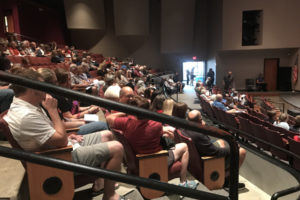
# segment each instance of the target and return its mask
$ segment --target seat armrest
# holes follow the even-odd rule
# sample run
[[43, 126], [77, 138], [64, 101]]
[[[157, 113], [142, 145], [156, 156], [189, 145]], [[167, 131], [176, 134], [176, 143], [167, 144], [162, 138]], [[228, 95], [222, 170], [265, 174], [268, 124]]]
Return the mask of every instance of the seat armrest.
[[70, 128], [66, 129], [67, 134], [68, 133], [77, 132], [79, 131], [79, 128]]
[[63, 147], [61, 148], [51, 149], [43, 151], [36, 152], [34, 153], [45, 155], [57, 154], [58, 153], [71, 152], [73, 149], [72, 145], [68, 145], [70, 146]]
[[203, 160], [211, 160], [220, 158], [224, 158], [222, 157], [208, 156], [204, 156], [200, 158]]
[[168, 151], [166, 150], [162, 150], [160, 151], [155, 153], [147, 154], [138, 154], [135, 156], [139, 159], [143, 159], [155, 157], [160, 156], [166, 156], [168, 155]]

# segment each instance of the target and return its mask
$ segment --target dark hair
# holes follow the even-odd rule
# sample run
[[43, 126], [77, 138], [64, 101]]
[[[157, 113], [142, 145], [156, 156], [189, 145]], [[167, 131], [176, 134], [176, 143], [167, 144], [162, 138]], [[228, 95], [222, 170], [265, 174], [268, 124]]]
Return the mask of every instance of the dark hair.
[[148, 99], [151, 99], [152, 93], [151, 91], [155, 89], [149, 87], [145, 89], [147, 90], [144, 91], [144, 97]]
[[44, 82], [52, 84], [57, 84], [54, 82], [54, 78], [56, 78], [56, 74], [55, 73], [52, 69], [46, 68], [40, 68], [36, 71], [42, 76], [44, 80]]
[[[38, 81], [40, 79], [42, 79], [42, 76], [37, 72], [31, 69], [21, 68], [19, 68], [14, 71], [14, 74], [25, 78]], [[15, 84], [13, 84], [9, 87], [14, 90], [15, 96], [17, 97], [26, 92], [27, 90], [27, 88], [26, 87]]]
[[274, 110], [269, 110], [271, 111], [267, 111], [267, 116], [270, 118], [268, 119], [273, 119], [276, 115], [276, 111]]
[[161, 94], [156, 96], [151, 104], [151, 110], [154, 111], [162, 110], [163, 106], [163, 102], [165, 101], [165, 96]]
[[57, 80], [57, 81], [59, 85], [62, 84], [66, 83], [69, 79], [68, 80], [69, 76], [69, 72], [66, 70], [62, 68], [56, 68], [55, 71], [56, 76]]
[[150, 105], [149, 101], [145, 98], [137, 95], [134, 95], [132, 99], [129, 100], [128, 104], [131, 105], [136, 106], [140, 108], [149, 109]]
[[153, 102], [156, 96], [162, 93], [161, 92], [160, 90], [155, 90], [155, 92], [154, 90], [150, 99], [152, 103]]
[[176, 102], [178, 103], [174, 103], [172, 115], [177, 117], [185, 119], [186, 117], [186, 113], [188, 109], [188, 107], [186, 103], [180, 102]]

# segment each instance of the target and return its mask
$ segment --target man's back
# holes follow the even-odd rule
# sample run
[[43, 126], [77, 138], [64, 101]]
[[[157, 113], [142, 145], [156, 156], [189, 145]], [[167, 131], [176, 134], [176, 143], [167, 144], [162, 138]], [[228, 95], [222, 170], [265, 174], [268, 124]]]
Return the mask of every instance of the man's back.
[[181, 130], [182, 134], [186, 136], [191, 138], [195, 145], [200, 156], [225, 156], [230, 152], [227, 152], [227, 149], [223, 148], [219, 148], [212, 143], [210, 138], [208, 136], [198, 132], [187, 130]]
[[24, 150], [31, 151], [36, 151], [41, 150], [41, 146], [54, 134], [55, 130], [52, 126], [52, 123], [43, 110], [27, 102], [15, 97], [7, 114], [4, 118], [8, 124], [10, 130], [13, 136], [18, 143]]

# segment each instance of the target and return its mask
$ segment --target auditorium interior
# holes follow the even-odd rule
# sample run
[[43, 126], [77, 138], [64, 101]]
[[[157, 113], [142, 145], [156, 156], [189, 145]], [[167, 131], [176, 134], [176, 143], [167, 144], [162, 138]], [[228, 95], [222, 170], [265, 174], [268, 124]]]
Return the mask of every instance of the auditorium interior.
[[[171, 125], [176, 131], [173, 143], [185, 142], [189, 148], [190, 156], [187, 179], [198, 182], [196, 189], [179, 189], [179, 176], [170, 179], [170, 168], [164, 167], [157, 160], [147, 163], [145, 168], [143, 161], [160, 157], [150, 154], [141, 159], [135, 154], [132, 159], [126, 149], [130, 147], [122, 134], [118, 133], [113, 137], [124, 146], [125, 154], [120, 173], [96, 170], [79, 171], [91, 175], [100, 174], [104, 177], [117, 181], [116, 192], [127, 199], [159, 199], [163, 200], [188, 199], [294, 200], [300, 199], [300, 68], [300, 27], [300, 0], [184, 0], [31, 0], [0, 0], [0, 38], [10, 41], [9, 37], [13, 36], [16, 40], [34, 42], [52, 48], [51, 44], [55, 44], [55, 49], [42, 56], [27, 54], [20, 50], [20, 55], [13, 55], [8, 51], [0, 50], [0, 56], [10, 61], [10, 66], [21, 66], [25, 63], [32, 69], [47, 68], [51, 69], [62, 68], [72, 72], [72, 65], [79, 66], [78, 59], [73, 60], [73, 48], [81, 62], [88, 55], [95, 64], [89, 73], [95, 82], [84, 89], [67, 89], [54, 85], [23, 80], [0, 67], [0, 82], [20, 83], [28, 87], [43, 91], [59, 92], [88, 106], [93, 105], [99, 106], [98, 121], [108, 122], [106, 112], [119, 111]], [[38, 182], [41, 176], [48, 173], [48, 168], [33, 163], [43, 164], [38, 158], [51, 159], [50, 153], [44, 155], [37, 152], [38, 157], [30, 163], [25, 159], [35, 159], [29, 153], [23, 155], [22, 151], [9, 151], [15, 149], [13, 136], [3, 133], [9, 131], [3, 120], [5, 114], [0, 116], [0, 199], [22, 200], [33, 199], [103, 199], [103, 194], [91, 196], [90, 191], [94, 183], [88, 179], [88, 183], [78, 188], [71, 173], [71, 186], [63, 180], [67, 171], [54, 172], [59, 163], [50, 165], [54, 168], [52, 176], [43, 182]], [[137, 109], [106, 97], [103, 88], [107, 78], [99, 73], [104, 67], [114, 65], [113, 70], [131, 71], [130, 78], [140, 77], [133, 86], [136, 95], [146, 96], [146, 89], [138, 90], [140, 80], [150, 80], [166, 99], [186, 103], [188, 111], [199, 110], [206, 125], [202, 126], [184, 119], [142, 109]], [[227, 147], [235, 151], [225, 158], [191, 156], [197, 149], [191, 139], [176, 132], [180, 128], [197, 131], [208, 135], [213, 142], [220, 138], [226, 140]], [[290, 127], [298, 125], [298, 132], [279, 127], [265, 121], [274, 110], [276, 116], [287, 115]], [[220, 94], [234, 100], [235, 96], [239, 102], [232, 107], [233, 113], [215, 108], [214, 103]], [[246, 150], [246, 158], [239, 169], [238, 165], [238, 152], [240, 147]], [[53, 52], [63, 52], [65, 57], [63, 61], [53, 62]], [[209, 69], [215, 73], [210, 88], [207, 82]], [[133, 160], [140, 173], [128, 173]], [[232, 72], [233, 80], [226, 89], [227, 75]], [[169, 77], [175, 83], [176, 91], [169, 89]], [[229, 190], [222, 185], [228, 178], [234, 182], [229, 184]], [[142, 174], [149, 169], [153, 170], [153, 177]], [[238, 191], [238, 183], [245, 183], [245, 189]], [[234, 167], [225, 170], [228, 161]], [[148, 179], [136, 179], [137, 175]], [[165, 169], [162, 173], [154, 171]], [[195, 167], [201, 171], [195, 173]]]

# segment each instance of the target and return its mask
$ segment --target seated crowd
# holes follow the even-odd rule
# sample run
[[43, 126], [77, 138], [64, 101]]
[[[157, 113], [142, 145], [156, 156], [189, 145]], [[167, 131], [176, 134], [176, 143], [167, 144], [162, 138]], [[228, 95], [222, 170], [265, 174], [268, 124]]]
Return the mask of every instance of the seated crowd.
[[[299, 161], [296, 158], [289, 156], [283, 153], [281, 154], [274, 150], [268, 144], [264, 144], [249, 136], [253, 136], [266, 142], [295, 153], [293, 149], [290, 149], [289, 141], [300, 141], [300, 116], [292, 117], [281, 111], [264, 98], [260, 106], [258, 105], [249, 98], [246, 94], [242, 94], [233, 89], [227, 93], [218, 92], [215, 88], [215, 92], [207, 91], [206, 87], [202, 82], [198, 82], [195, 88], [195, 91], [201, 103], [202, 110], [207, 113], [209, 117], [214, 118], [224, 124], [226, 130], [231, 129], [226, 127], [226, 125], [238, 129], [247, 133], [247, 135], [240, 133], [238, 137], [247, 142], [252, 141], [258, 149], [261, 149], [271, 151], [273, 157], [289, 161], [290, 167], [297, 168], [294, 163]], [[236, 130], [232, 130], [232, 133], [235, 134]], [[260, 130], [259, 127], [263, 127]], [[271, 134], [277, 134], [275, 135], [269, 135]]]
[[[72, 161], [95, 167], [99, 167], [119, 172], [123, 158], [124, 150], [122, 144], [115, 140], [111, 128], [122, 131], [136, 154], [156, 153], [164, 148], [168, 148], [168, 164], [169, 168], [176, 161], [181, 161], [180, 180], [180, 187], [196, 188], [196, 181], [187, 181], [187, 172], [189, 160], [189, 149], [185, 143], [174, 143], [174, 133], [177, 127], [172, 127], [167, 124], [141, 118], [101, 107], [80, 102], [61, 96], [31, 89], [14, 84], [3, 83], [0, 91], [1, 97], [1, 112], [8, 111], [4, 118], [13, 136], [22, 149], [33, 152], [43, 150], [73, 145]], [[151, 79], [151, 71], [145, 66], [135, 65], [131, 62], [118, 62], [115, 58], [107, 59], [100, 63], [92, 62], [88, 53], [79, 56], [74, 49], [65, 47], [64, 51], [57, 49], [56, 45], [52, 43], [52, 53], [56, 56], [51, 58], [52, 62], [69, 62], [70, 66], [68, 69], [62, 68], [34, 68], [29, 65], [12, 64], [7, 60], [6, 55], [20, 56], [24, 55], [37, 56], [47, 56], [49, 52], [44, 45], [32, 50], [28, 41], [21, 42], [13, 40], [7, 49], [7, 40], [0, 38], [0, 44], [1, 62], [8, 65], [1, 65], [1, 70], [30, 79], [41, 81], [67, 88], [86, 92], [115, 101], [160, 113], [186, 118], [187, 110], [175, 109], [183, 105], [187, 108], [185, 103], [176, 103], [162, 95], [162, 91], [156, 87]], [[199, 144], [199, 156], [224, 156], [229, 157], [229, 148], [221, 141], [213, 143], [207, 136], [202, 136], [207, 141]], [[107, 179], [97, 179], [92, 188], [93, 195], [97, 195], [104, 190], [104, 199], [123, 199], [115, 191], [115, 182]], [[84, 118], [87, 114], [94, 114], [103, 119], [88, 123]], [[66, 130], [70, 128], [78, 128], [77, 134], [69, 134]], [[169, 141], [172, 147], [165, 147], [161, 144], [164, 139]], [[175, 80], [174, 84], [178, 85], [181, 92], [184, 85]], [[92, 77], [90, 72], [97, 69], [97, 76]], [[241, 160], [244, 160], [245, 152], [241, 147]], [[196, 111], [191, 111], [191, 116]], [[20, 49], [17, 44], [22, 45]], [[204, 121], [200, 123], [205, 126]], [[70, 57], [69, 61], [65, 60]], [[3, 102], [7, 102], [5, 106]]]
[[[229, 113], [249, 112], [251, 104], [247, 98], [245, 94], [240, 94], [237, 90], [233, 89], [228, 93], [217, 92], [213, 94], [209, 92], [201, 81], [196, 84], [195, 91], [198, 97], [200, 97], [211, 104], [211, 105]], [[296, 116], [292, 124], [288, 124], [288, 120], [292, 117], [285, 113], [281, 113], [278, 108], [272, 108], [267, 111], [263, 111], [267, 113], [262, 113], [263, 108], [260, 106], [260, 113], [263, 117], [265, 121], [270, 123], [276, 126], [292, 131], [300, 133], [299, 126], [300, 120], [300, 116]]]
[[[112, 170], [119, 171], [123, 160], [124, 150], [122, 144], [114, 140], [114, 134], [109, 130], [114, 129], [121, 130], [136, 154], [145, 154], [158, 152], [164, 148], [168, 150], [168, 167], [177, 161], [181, 161], [180, 186], [193, 188], [197, 186], [195, 182], [186, 180], [189, 158], [189, 149], [185, 143], [179, 143], [175, 144], [174, 139], [176, 128], [162, 123], [93, 105], [89, 105], [84, 102], [79, 102], [65, 97], [26, 88], [13, 84], [8, 87], [8, 83], [1, 83], [3, 86], [0, 91], [1, 112], [9, 109], [5, 118], [14, 137], [22, 148], [27, 151], [35, 151], [73, 145], [72, 160], [79, 163]], [[20, 76], [53, 84], [67, 88], [85, 92], [111, 100], [149, 110], [189, 120], [207, 127], [198, 110], [188, 111], [188, 106], [181, 102], [177, 103], [161, 94], [161, 90], [153, 84], [151, 70], [144, 66], [136, 65], [131, 61], [119, 62], [114, 58], [108, 58], [99, 63], [91, 57], [89, 52], [80, 52], [74, 48], [66, 46], [60, 50], [54, 42], [48, 45], [40, 44], [37, 48], [35, 42], [19, 41], [12, 37], [7, 48], [8, 41], [0, 38], [0, 51], [1, 55], [0, 64], [1, 69]], [[184, 135], [191, 138], [196, 145], [199, 156], [208, 156], [225, 157], [226, 177], [224, 187], [228, 188], [229, 164], [230, 148], [223, 140], [214, 140], [201, 133], [180, 129]], [[198, 82], [195, 88], [196, 93], [212, 105], [229, 113], [247, 112], [245, 108], [248, 103], [246, 97], [233, 90], [230, 94], [211, 94], [202, 83]], [[52, 63], [68, 63], [69, 68], [33, 68], [29, 65], [12, 65], [5, 57], [6, 55], [19, 56], [51, 56]], [[119, 195], [115, 193], [115, 181], [97, 179], [93, 186], [92, 191], [95, 196], [104, 189], [104, 199], [120, 199]], [[179, 82], [177, 76], [169, 78], [164, 84], [172, 90], [182, 92], [184, 85]], [[287, 117], [283, 114], [273, 123], [287, 129]], [[87, 123], [84, 118], [88, 114], [96, 114], [101, 120]], [[245, 149], [239, 147], [239, 166], [243, 164], [246, 154]], [[69, 134], [65, 132], [70, 128], [78, 128], [77, 134]], [[292, 129], [299, 131], [299, 117], [296, 117], [296, 123]], [[162, 146], [162, 141], [169, 141], [167, 146]], [[96, 71], [96, 76], [91, 75], [92, 71]], [[240, 189], [244, 188], [244, 184], [239, 184]]]

